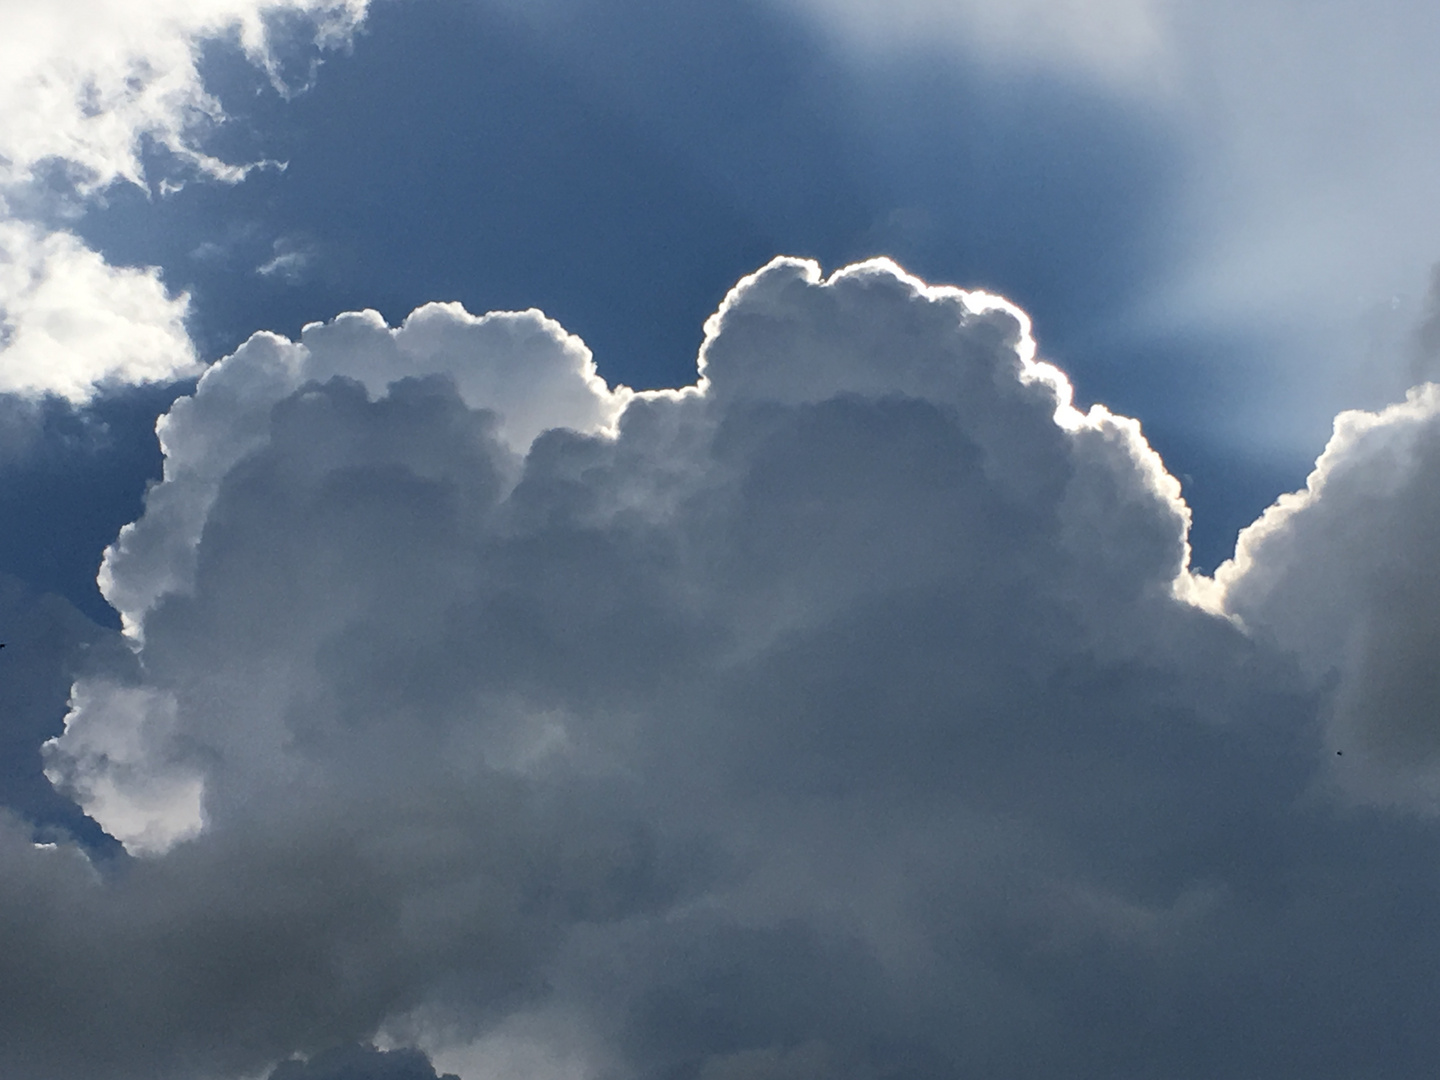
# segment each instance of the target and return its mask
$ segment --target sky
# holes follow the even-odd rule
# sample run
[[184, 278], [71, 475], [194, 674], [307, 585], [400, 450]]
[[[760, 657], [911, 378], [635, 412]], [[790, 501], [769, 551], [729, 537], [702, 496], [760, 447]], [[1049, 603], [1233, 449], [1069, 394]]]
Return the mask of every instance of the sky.
[[1413, 0], [1177, 4], [1164, 0], [0, 0], [0, 837], [0, 1074], [11, 1080], [1156, 1080], [1413, 1078], [1439, 1060], [1440, 837], [1440, 365], [1440, 8]]

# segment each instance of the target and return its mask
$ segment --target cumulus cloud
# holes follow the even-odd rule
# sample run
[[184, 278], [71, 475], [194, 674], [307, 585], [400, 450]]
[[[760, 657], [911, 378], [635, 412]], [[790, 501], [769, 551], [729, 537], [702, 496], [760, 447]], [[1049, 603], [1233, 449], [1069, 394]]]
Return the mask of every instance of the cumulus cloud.
[[147, 145], [161, 146], [198, 173], [226, 181], [242, 180], [250, 164], [225, 162], [204, 151], [202, 133], [223, 119], [218, 103], [205, 91], [197, 65], [203, 40], [233, 34], [250, 57], [279, 77], [271, 48], [270, 33], [281, 17], [299, 15], [311, 22], [316, 42], [330, 46], [344, 41], [364, 14], [364, 0], [145, 0], [12, 0], [4, 9], [6, 32], [0, 43], [0, 391], [58, 395], [83, 402], [106, 380], [140, 382], [183, 377], [197, 361], [183, 324], [188, 298], [168, 292], [154, 268], [115, 267], [69, 232], [29, 219], [19, 209], [29, 188], [44, 188], [58, 175], [65, 195], [85, 199], [119, 181], [147, 185], [141, 154]]
[[1284, 497], [1240, 537], [1235, 559], [1219, 571], [1229, 609], [1300, 659], [1315, 680], [1333, 684], [1327, 714], [1327, 740], [1337, 759], [1331, 781], [1361, 799], [1414, 804], [1432, 813], [1440, 807], [1440, 579], [1432, 555], [1440, 538], [1440, 503], [1434, 478], [1440, 473], [1440, 386], [1429, 382], [1412, 390], [1405, 401], [1377, 413], [1353, 411], [1337, 417], [1334, 435], [1302, 491]]
[[471, 316], [457, 304], [430, 304], [416, 310], [400, 328], [390, 330], [375, 311], [344, 314], [330, 323], [307, 325], [298, 344], [269, 333], [259, 333], [235, 354], [209, 368], [192, 397], [179, 401], [156, 426], [166, 458], [165, 482], [150, 494], [144, 519], [124, 529], [107, 553], [99, 574], [102, 591], [133, 633], [138, 632], [145, 612], [164, 594], [188, 589], [198, 540], [221, 481], [245, 457], [264, 445], [269, 435], [273, 407], [305, 384], [341, 376], [359, 381], [373, 395], [383, 395], [389, 383], [412, 376], [445, 376], [469, 405], [495, 410], [493, 435], [512, 452], [524, 454], [536, 436], [550, 427], [566, 427], [586, 433], [609, 429], [631, 395], [625, 387], [612, 391], [596, 372], [590, 352], [580, 340], [537, 311]]
[[126, 670], [130, 659], [117, 634], [95, 625], [60, 597], [40, 592], [7, 575], [0, 574], [0, 641], [7, 643], [0, 655], [0, 743], [0, 805], [23, 813], [35, 823], [62, 828], [75, 822], [74, 807], [58, 795], [42, 775], [40, 744], [61, 732], [70, 685], [81, 671]]
[[[1189, 574], [1180, 490], [1133, 420], [1073, 406], [1066, 377], [1036, 357], [1025, 314], [993, 296], [928, 286], [880, 260], [823, 276], [813, 263], [781, 258], [740, 283], [708, 324], [695, 387], [644, 394], [606, 388], [581, 344], [535, 312], [474, 317], [453, 304], [423, 307], [395, 330], [367, 312], [308, 327], [298, 342], [261, 334], [212, 369], [162, 426], [168, 469], [106, 560], [106, 593], [127, 614], [136, 663], [81, 675], [65, 732], [48, 746], [51, 774], [137, 856], [99, 872], [71, 847], [37, 849], [19, 824], [0, 831], [0, 945], [15, 976], [0, 987], [0, 1069], [6, 1076], [223, 1077], [326, 1068], [326, 1046], [421, 1046], [440, 1069], [476, 1077], [1005, 1077], [1415, 1074], [1440, 1051], [1425, 1002], [1440, 944], [1431, 924], [1430, 827], [1414, 816], [1348, 816], [1322, 797], [1330, 687], [1306, 648], [1279, 641], [1284, 573], [1206, 586]], [[1253, 568], [1290, 565], [1251, 540]]]

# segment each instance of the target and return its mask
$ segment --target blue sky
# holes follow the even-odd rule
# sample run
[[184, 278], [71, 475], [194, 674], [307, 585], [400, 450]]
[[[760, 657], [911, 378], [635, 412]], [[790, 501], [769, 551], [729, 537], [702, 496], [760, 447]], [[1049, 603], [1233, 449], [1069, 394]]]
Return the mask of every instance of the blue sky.
[[[986, 288], [1014, 298], [1035, 316], [1043, 348], [1076, 375], [1081, 394], [1142, 418], [1194, 487], [1202, 561], [1211, 566], [1229, 554], [1234, 532], [1306, 471], [1321, 440], [1272, 458], [1236, 450], [1207, 423], [1234, 392], [1217, 372], [1265, 349], [1234, 330], [1136, 336], [1123, 317], [1175, 252], [1165, 213], [1174, 213], [1186, 147], [1152, 115], [1069, 73], [976, 71], [945, 56], [903, 54], [862, 64], [827, 44], [819, 28], [767, 5], [613, 5], [531, 20], [483, 5], [394, 3], [377, 7], [349, 53], [330, 57], [311, 88], [285, 101], [233, 45], [212, 44], [202, 70], [230, 119], [205, 145], [230, 160], [284, 160], [234, 186], [192, 182], [168, 197], [123, 185], [86, 210], [74, 230], [117, 264], [161, 266], [167, 286], [193, 295], [189, 329], [206, 357], [222, 356], [259, 328], [289, 332], [339, 311], [373, 306], [395, 322], [427, 299], [457, 299], [475, 311], [539, 307], [590, 342], [608, 378], [643, 388], [688, 382], [703, 321], [733, 281], [777, 252], [810, 256], [829, 267], [884, 253], [929, 279]], [[268, 276], [256, 269], [289, 254]]]
[[[13, 1076], [375, 1078], [689, 1077], [1411, 1075], [1437, 1048], [1424, 1030], [1437, 889], [1424, 868], [1440, 786], [1435, 607], [1436, 319], [1439, 16], [1420, 3], [1216, 4], [1195, 12], [1148, 0], [965, 2], [838, 0], [377, 0], [373, 2], [15, 3], [0, 105], [0, 723], [8, 924], [39, 920], [19, 961], [45, 988], [6, 1028]], [[107, 1012], [82, 1038], [65, 1018]], [[144, 955], [125, 1005], [117, 979]]]
[[[165, 148], [142, 143], [149, 187], [120, 183], [77, 205], [60, 194], [30, 198], [116, 265], [157, 266], [168, 289], [192, 296], [186, 325], [202, 360], [218, 358], [260, 328], [288, 333], [343, 310], [373, 307], [395, 321], [431, 298], [457, 299], [475, 311], [540, 307], [592, 344], [606, 378], [644, 388], [688, 382], [702, 322], [734, 280], [777, 252], [815, 257], [828, 267], [883, 253], [928, 279], [985, 288], [1015, 299], [1033, 315], [1043, 351], [1074, 375], [1080, 395], [1139, 418], [1188, 489], [1197, 565], [1213, 567], [1230, 554], [1235, 534], [1281, 491], [1300, 485], [1339, 407], [1382, 405], [1404, 386], [1367, 368], [1400, 366], [1426, 285], [1423, 266], [1386, 267], [1388, 281], [1360, 281], [1324, 330], [1345, 340], [1317, 357], [1311, 327], [1279, 309], [1264, 323], [1197, 298], [1155, 319], [1156, 287], [1187, 272], [1214, 225], [1193, 220], [1198, 147], [1183, 110], [1066, 65], [977, 63], [942, 41], [855, 53], [804, 12], [763, 2], [702, 5], [524, 5], [381, 3], [348, 50], [323, 55], [278, 22], [281, 75], [300, 91], [281, 95], [230, 35], [205, 42], [199, 71], [227, 117], [197, 141], [226, 162], [279, 161], [236, 184], [205, 182]], [[130, 474], [103, 529], [47, 581], [103, 619], [106, 613], [87, 581], [97, 539], [133, 517], [138, 473]], [[137, 447], [130, 455], [152, 476], [156, 461]]]

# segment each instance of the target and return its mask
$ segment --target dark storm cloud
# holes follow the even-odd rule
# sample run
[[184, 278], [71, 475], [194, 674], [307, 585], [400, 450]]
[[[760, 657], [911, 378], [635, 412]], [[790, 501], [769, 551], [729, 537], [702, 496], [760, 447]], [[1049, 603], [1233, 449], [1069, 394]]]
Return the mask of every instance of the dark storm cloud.
[[[393, 331], [372, 315], [347, 315], [293, 343], [262, 334], [213, 369], [163, 425], [168, 477], [107, 559], [106, 587], [134, 630], [140, 666], [85, 674], [48, 761], [53, 777], [139, 855], [98, 874], [70, 847], [36, 849], [18, 825], [6, 833], [0, 911], [8, 963], [0, 1057], [6, 1076], [230, 1077], [368, 1038], [419, 1046], [457, 1075], [813, 1080], [823, 1077], [1347, 1076], [1415, 1074], [1440, 1050], [1424, 1007], [1439, 954], [1428, 821], [1329, 800], [1331, 711], [1350, 699], [1306, 644], [1280, 640], [1286, 614], [1318, 634], [1357, 608], [1338, 568], [1365, 549], [1311, 559], [1295, 513], [1291, 560], [1258, 550], [1249, 578], [1216, 586], [1186, 570], [1187, 507], [1133, 420], [1071, 407], [1065, 377], [1035, 360], [1024, 315], [990, 296], [930, 288], [879, 262], [821, 279], [813, 264], [780, 259], [740, 284], [707, 327], [700, 388], [636, 396], [598, 384], [581, 345], [538, 315], [478, 318], [433, 305]], [[1347, 452], [1382, 505], [1404, 516], [1405, 454]], [[1429, 423], [1425, 396], [1365, 428], [1386, 448]], [[1323, 575], [1296, 595], [1332, 595], [1331, 608], [1303, 611], [1283, 599], [1283, 572], [1304, 560]], [[1422, 513], [1389, 565], [1401, 578], [1434, 521]]]

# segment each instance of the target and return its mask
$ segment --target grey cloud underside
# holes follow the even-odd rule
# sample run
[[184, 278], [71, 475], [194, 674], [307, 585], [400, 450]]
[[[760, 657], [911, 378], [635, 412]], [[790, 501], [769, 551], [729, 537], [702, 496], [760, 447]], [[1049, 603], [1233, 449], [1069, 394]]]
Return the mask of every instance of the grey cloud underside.
[[[1071, 411], [1063, 377], [1031, 362], [1021, 315], [980, 295], [928, 289], [880, 262], [821, 279], [811, 265], [780, 260], [739, 286], [707, 329], [703, 391], [617, 397], [593, 379], [584, 350], [551, 323], [487, 323], [441, 308], [397, 331], [353, 315], [297, 344], [259, 337], [215, 369], [166, 423], [167, 479], [107, 560], [108, 586], [142, 643], [135, 668], [96, 670], [79, 681], [67, 733], [50, 747], [51, 773], [144, 856], [98, 873], [72, 848], [36, 849], [19, 823], [6, 827], [0, 878], [0, 1073], [13, 1078], [233, 1076], [384, 1031], [439, 1052], [519, 1029], [585, 1046], [583, 1076], [724, 1080], [898, 1077], [1413, 1077], [1440, 1052], [1433, 1026], [1436, 886], [1430, 819], [1376, 808], [1373, 788], [1346, 788], [1327, 741], [1349, 677], [1315, 645], [1284, 635], [1297, 608], [1280, 585], [1311, 561], [1327, 531], [1309, 524], [1359, 498], [1338, 482], [1276, 526], [1224, 589], [1234, 620], [1188, 602], [1184, 503], [1132, 421]], [[1392, 489], [1362, 488], [1391, 514], [1332, 565], [1372, 559], [1400, 582], [1440, 522], [1411, 497], [1429, 460], [1411, 455]], [[493, 379], [511, 356], [526, 356], [553, 393]], [[1417, 405], [1373, 430], [1431, 432], [1434, 416]], [[204, 830], [189, 836], [185, 785], [203, 785]], [[1353, 756], [1379, 785], [1396, 767], [1361, 744]], [[1381, 736], [1393, 726], [1382, 705], [1351, 712]], [[1300, 625], [1349, 617], [1344, 591]], [[566, 428], [541, 424], [549, 400], [566, 402]], [[1402, 727], [1423, 727], [1425, 683]], [[1332, 462], [1358, 460], [1338, 437]], [[1396, 476], [1378, 454], [1363, 467]]]

